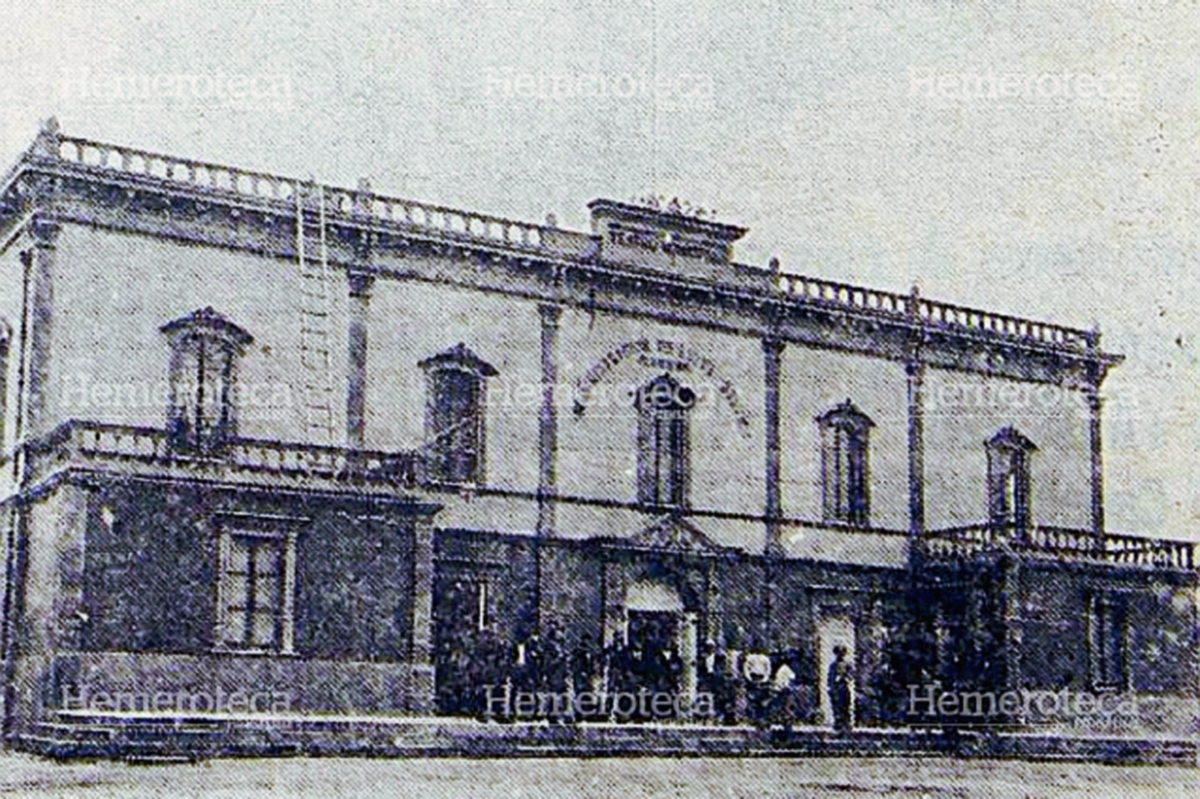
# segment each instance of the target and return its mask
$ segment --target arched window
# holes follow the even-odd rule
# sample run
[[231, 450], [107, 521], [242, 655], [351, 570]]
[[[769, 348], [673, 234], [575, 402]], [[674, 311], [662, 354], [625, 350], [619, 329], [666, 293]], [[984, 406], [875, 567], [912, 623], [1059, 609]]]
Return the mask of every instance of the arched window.
[[869, 432], [875, 423], [848, 399], [815, 419], [820, 431], [823, 515], [824, 521], [866, 526], [870, 521], [869, 470]]
[[637, 471], [638, 502], [648, 505], [680, 508], [687, 507], [690, 481], [689, 413], [696, 403], [695, 391], [677, 381], [670, 374], [663, 374], [643, 386], [637, 393], [635, 403], [638, 413], [638, 467]]
[[161, 330], [168, 338], [171, 350], [169, 369], [170, 394], [167, 415], [168, 434], [172, 445], [180, 448], [208, 451], [220, 448], [228, 438], [236, 436], [237, 428], [235, 397], [238, 362], [253, 339], [248, 333], [208, 306], [164, 325]]
[[992, 526], [1000, 531], [1006, 531], [1021, 535], [1028, 531], [1030, 523], [1030, 455], [1037, 450], [1035, 445], [1012, 426], [1003, 428], [987, 441], [989, 516]]
[[425, 426], [425, 477], [434, 482], [457, 484], [480, 484], [485, 480], [486, 408], [486, 378], [498, 375], [498, 371], [460, 342], [454, 347], [424, 360], [418, 364], [427, 374], [427, 392]]

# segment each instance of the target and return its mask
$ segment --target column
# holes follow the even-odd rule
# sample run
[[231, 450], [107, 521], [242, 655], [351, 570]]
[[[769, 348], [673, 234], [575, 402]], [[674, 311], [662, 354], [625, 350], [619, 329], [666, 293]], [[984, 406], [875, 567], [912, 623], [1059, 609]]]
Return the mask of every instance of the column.
[[[908, 533], [909, 554], [908, 613], [912, 621], [908, 646], [911, 652], [919, 653], [917, 661], [909, 664], [910, 672], [908, 679], [914, 682], [923, 667], [936, 679], [943, 660], [941, 631], [943, 624], [940, 596], [930, 589], [925, 577], [924, 436], [924, 412], [923, 383], [925, 367], [919, 359], [919, 351], [913, 347], [905, 364], [907, 391], [907, 429], [909, 516]], [[935, 642], [933, 646], [928, 646], [931, 639]]]
[[910, 556], [914, 547], [919, 549], [925, 528], [924, 463], [924, 412], [923, 389], [924, 365], [914, 357], [906, 363], [907, 391], [907, 422], [909, 517]]
[[347, 272], [349, 295], [348, 357], [347, 366], [346, 423], [347, 446], [353, 449], [364, 449], [365, 421], [365, 397], [368, 338], [369, 304], [375, 276], [366, 272], [352, 270]]
[[433, 560], [434, 536], [432, 516], [423, 514], [413, 518], [412, 583], [411, 597], [412, 605], [410, 655], [411, 681], [408, 708], [416, 712], [431, 713], [435, 706], [433, 619], [433, 604], [434, 564]]
[[51, 388], [50, 375], [51, 344], [53, 321], [53, 283], [56, 266], [56, 243], [61, 230], [61, 224], [37, 214], [31, 221], [28, 228], [35, 246], [24, 258], [27, 304], [24, 310], [28, 333], [26, 368], [24, 423], [19, 423], [20, 433], [25, 440], [47, 433], [52, 420], [48, 418]]
[[679, 706], [688, 708], [684, 715], [690, 715], [690, 710], [697, 694], [697, 659], [698, 643], [697, 639], [698, 617], [695, 611], [685, 611], [683, 615], [679, 644], [682, 663], [680, 691], [682, 695]]
[[704, 608], [705, 620], [705, 641], [712, 641], [720, 644], [723, 649], [725, 645], [722, 626], [722, 616], [718, 607], [718, 599], [716, 563], [715, 559], [709, 559], [706, 566], [705, 587], [705, 604]]
[[1085, 395], [1089, 410], [1090, 485], [1091, 489], [1091, 527], [1097, 546], [1102, 544], [1105, 534], [1105, 526], [1103, 480], [1101, 411], [1103, 402], [1097, 387], [1089, 387]]
[[1102, 547], [1105, 531], [1102, 446], [1102, 409], [1103, 401], [1099, 391], [1103, 375], [1102, 367], [1099, 361], [1099, 331], [1092, 331], [1087, 338], [1088, 355], [1091, 360], [1087, 382], [1084, 391], [1089, 413], [1090, 486], [1091, 490], [1091, 531], [1097, 548]]
[[295, 596], [296, 586], [297, 531], [288, 531], [285, 537], [283, 602], [281, 626], [282, 630], [281, 650], [285, 655], [294, 653]]
[[540, 537], [553, 536], [555, 527], [554, 498], [556, 489], [557, 411], [555, 400], [555, 391], [557, 379], [557, 353], [559, 326], [562, 308], [553, 304], [540, 304], [539, 308], [541, 337], [541, 370], [542, 398], [539, 419], [539, 468], [537, 533]]
[[[1018, 692], [1021, 685], [1021, 655], [1023, 644], [1023, 626], [1020, 610], [1021, 586], [1020, 561], [1016, 557], [1002, 561], [1000, 565], [1000, 574], [1002, 613], [1004, 634], [1003, 651], [1005, 674], [1003, 690], [1007, 692]], [[1021, 723], [1025, 720], [1019, 716], [1011, 722]], [[996, 685], [995, 690], [1000, 691], [1000, 687]]]
[[781, 492], [780, 394], [781, 359], [785, 343], [775, 338], [763, 338], [762, 345], [764, 361], [765, 472], [765, 496], [766, 540], [764, 550], [768, 556], [780, 556], [783, 552], [780, 519], [782, 513]]

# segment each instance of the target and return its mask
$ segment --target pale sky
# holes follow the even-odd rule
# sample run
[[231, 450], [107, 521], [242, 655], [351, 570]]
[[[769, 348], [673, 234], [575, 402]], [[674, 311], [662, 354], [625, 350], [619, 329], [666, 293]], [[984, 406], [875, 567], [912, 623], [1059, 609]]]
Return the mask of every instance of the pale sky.
[[1046, 2], [947, 0], [863, 3], [471, 0], [295, 2], [58, 2], [10, 0], [0, 38], [0, 155], [6, 168], [30, 142], [41, 119], [55, 113], [67, 134], [351, 186], [368, 175], [377, 191], [539, 222], [553, 212], [564, 227], [585, 228], [588, 200], [660, 194], [717, 210], [719, 220], [751, 227], [736, 258], [757, 265], [777, 254], [786, 270], [905, 292], [914, 281], [930, 297], [1081, 327], [1101, 326], [1105, 347], [1129, 357], [1106, 382], [1106, 482], [1110, 530], [1200, 540], [1196, 421], [1200, 406], [1200, 280], [1195, 269], [1200, 178], [1200, 9], [1193, 0]]

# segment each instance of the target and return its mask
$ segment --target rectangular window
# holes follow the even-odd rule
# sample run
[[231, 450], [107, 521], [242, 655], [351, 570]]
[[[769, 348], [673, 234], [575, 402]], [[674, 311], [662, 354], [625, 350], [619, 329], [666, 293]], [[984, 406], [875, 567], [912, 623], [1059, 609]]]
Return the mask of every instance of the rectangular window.
[[467, 484], [481, 484], [485, 481], [486, 407], [486, 379], [499, 375], [498, 371], [460, 342], [454, 347], [419, 362], [419, 366], [427, 374], [427, 391], [425, 429], [426, 437], [424, 459], [426, 479], [436, 483]]
[[481, 474], [481, 466], [483, 399], [483, 380], [476, 375], [448, 370], [438, 373], [432, 415], [433, 440], [432, 455], [436, 467], [435, 472], [442, 481], [456, 483], [478, 482]]
[[681, 384], [667, 373], [647, 383], [638, 391], [635, 402], [638, 412], [637, 490], [639, 503], [663, 507], [682, 508], [688, 506], [690, 477], [689, 414], [696, 401], [695, 391]]
[[996, 534], [1024, 536], [1028, 533], [1032, 519], [1030, 507], [1031, 481], [1030, 459], [1037, 448], [1031, 441], [1013, 427], [1009, 426], [1002, 429], [985, 442], [988, 468], [988, 509], [990, 522]]
[[294, 536], [253, 532], [226, 532], [221, 535], [218, 594], [218, 625], [216, 641], [219, 648], [239, 650], [289, 652], [292, 648], [292, 625], [295, 560]]
[[208, 307], [166, 324], [160, 330], [167, 335], [171, 351], [168, 373], [170, 388], [167, 422], [172, 445], [184, 449], [215, 450], [237, 434], [236, 415], [233, 399], [237, 363], [253, 340], [248, 333]]
[[1089, 617], [1092, 684], [1097, 688], [1120, 690], [1126, 687], [1126, 636], [1124, 607], [1120, 598], [1104, 593], [1091, 596]]
[[660, 413], [651, 420], [643, 457], [647, 464], [640, 493], [642, 501], [648, 504], [679, 507], [686, 503], [688, 474], [687, 423], [682, 413]]

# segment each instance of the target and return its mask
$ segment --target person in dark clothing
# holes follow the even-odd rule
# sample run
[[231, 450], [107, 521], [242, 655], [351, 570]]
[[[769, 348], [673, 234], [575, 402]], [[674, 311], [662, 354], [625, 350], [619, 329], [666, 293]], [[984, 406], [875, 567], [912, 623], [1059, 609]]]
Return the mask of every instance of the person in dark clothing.
[[543, 709], [551, 723], [560, 723], [564, 721], [566, 709], [568, 670], [569, 666], [560, 631], [555, 627], [550, 627], [542, 644], [538, 690], [549, 697]]
[[839, 733], [849, 733], [853, 726], [853, 694], [854, 674], [853, 665], [849, 662], [847, 646], [838, 644], [833, 649], [835, 658], [828, 671], [827, 687], [835, 730]]
[[626, 662], [625, 646], [618, 640], [614, 638], [605, 648], [603, 653], [602, 678], [601, 686], [605, 696], [605, 703], [599, 712], [603, 717], [611, 714], [611, 696], [621, 689]]
[[710, 640], [706, 643], [698, 664], [699, 668], [698, 692], [709, 696], [709, 704], [715, 717], [724, 718], [725, 708], [723, 700], [726, 679], [727, 659], [723, 650], [718, 648], [714, 642]]
[[541, 679], [541, 670], [542, 648], [540, 638], [535, 632], [516, 648], [514, 659], [514, 691], [520, 691], [532, 693], [537, 692]]
[[[680, 689], [683, 666], [682, 661], [674, 648], [659, 650], [653, 664], [651, 692], [675, 695]], [[648, 717], [652, 720], [657, 720], [653, 713]]]
[[743, 657], [743, 675], [746, 697], [746, 709], [748, 720], [757, 727], [765, 728], [769, 721], [769, 714], [771, 664], [770, 657], [764, 652], [746, 652]]
[[478, 662], [475, 684], [477, 693], [476, 714], [481, 719], [487, 718], [490, 711], [488, 696], [503, 694], [506, 677], [506, 648], [494, 631], [489, 629], [481, 632], [476, 655]]
[[714, 655], [713, 675], [715, 687], [713, 701], [715, 711], [724, 725], [733, 725], [737, 723], [737, 694], [739, 681], [739, 676], [736, 672], [735, 658], [722, 646], [716, 648]]
[[[635, 695], [641, 689], [647, 686], [652, 676], [652, 668], [646, 651], [636, 644], [630, 644], [627, 649], [624, 678], [621, 693]], [[640, 708], [635, 706], [633, 712], [625, 714], [618, 712], [618, 720], [631, 721], [639, 721], [643, 720]]]
[[597, 660], [591, 636], [585, 633], [572, 653], [570, 661], [570, 676], [573, 692], [572, 696], [577, 699], [581, 694], [595, 692], [597, 688], [596, 684], [597, 674]]

